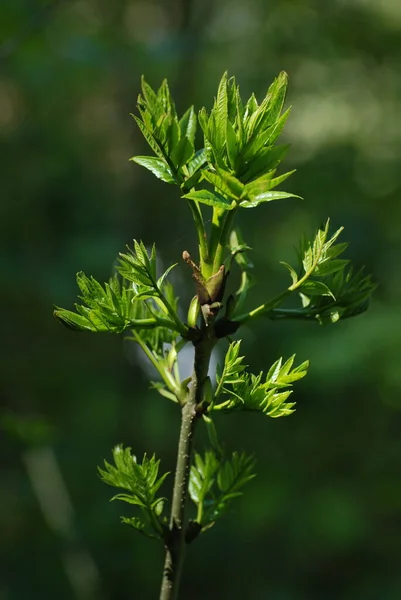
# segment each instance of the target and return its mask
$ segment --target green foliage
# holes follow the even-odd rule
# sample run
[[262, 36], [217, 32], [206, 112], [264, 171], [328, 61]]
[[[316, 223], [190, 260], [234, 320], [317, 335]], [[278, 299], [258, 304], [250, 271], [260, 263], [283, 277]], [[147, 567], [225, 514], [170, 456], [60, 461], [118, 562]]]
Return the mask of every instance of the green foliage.
[[148, 169], [160, 179], [167, 183], [180, 185], [184, 189], [190, 189], [200, 176], [199, 168], [204, 164], [206, 157], [202, 151], [195, 153], [194, 144], [197, 126], [197, 119], [193, 107], [189, 108], [182, 117], [178, 118], [175, 106], [165, 79], [156, 93], [142, 77], [142, 95], [139, 95], [137, 105], [140, 114], [140, 118], [133, 116], [147, 142], [157, 157], [141, 156], [133, 157], [132, 160]]
[[[226, 72], [221, 79], [214, 105], [209, 115], [204, 107], [199, 114], [199, 122], [204, 134], [205, 147], [196, 151], [194, 146], [197, 121], [193, 106], [179, 120], [166, 80], [155, 93], [142, 77], [142, 94], [138, 98], [138, 108], [141, 118], [134, 117], [141, 131], [156, 157], [140, 156], [131, 159], [149, 170], [164, 182], [180, 185], [184, 198], [221, 209], [232, 210], [238, 205], [247, 208], [253, 208], [261, 203], [296, 196], [292, 193], [272, 191], [291, 175], [292, 171], [276, 177], [276, 170], [288, 150], [288, 146], [277, 146], [276, 142], [289, 114], [288, 110], [282, 114], [288, 80], [284, 72], [272, 83], [260, 106], [253, 95], [244, 106], [235, 78], [228, 79]], [[203, 181], [208, 182], [214, 190], [194, 189]]]
[[165, 498], [156, 495], [169, 473], [158, 476], [160, 463], [154, 455], [150, 458], [144, 455], [142, 463], [138, 463], [136, 457], [131, 454], [131, 449], [118, 445], [113, 451], [114, 466], [105, 461], [105, 469], [98, 468], [101, 480], [111, 486], [126, 490], [126, 492], [115, 495], [111, 500], [120, 500], [140, 508], [141, 517], [122, 517], [122, 521], [132, 526], [141, 533], [151, 537], [162, 537], [166, 519], [163, 514]]
[[201, 170], [203, 178], [214, 186], [217, 207], [219, 195], [223, 194], [232, 201], [231, 208], [237, 205], [247, 208], [252, 208], [263, 202], [295, 196], [291, 193], [271, 191], [291, 175], [293, 171], [275, 177], [277, 168], [288, 150], [288, 146], [275, 146], [289, 113], [281, 114], [285, 99], [288, 80], [286, 73], [282, 72], [269, 88], [267, 94], [259, 106], [253, 94], [244, 106], [235, 78], [228, 78], [226, 72], [222, 77], [213, 107], [209, 115], [204, 107], [199, 114], [199, 121], [204, 134], [206, 155], [209, 168]]
[[[240, 341], [230, 343], [226, 356], [223, 369], [218, 368], [216, 378], [218, 385], [215, 396], [215, 400], [210, 410], [230, 412], [237, 410], [258, 411], [273, 418], [291, 415], [294, 411], [295, 402], [286, 402], [292, 391], [285, 389], [306, 375], [309, 364], [308, 360], [292, 369], [295, 355], [291, 357], [283, 364], [281, 358], [274, 363], [264, 379], [262, 371], [257, 376], [244, 371], [245, 367], [242, 363], [243, 357], [239, 357]], [[228, 399], [218, 403], [219, 395], [227, 395]]]
[[[302, 240], [298, 253], [298, 265], [296, 269], [283, 262], [291, 274], [292, 282], [289, 291], [298, 291], [302, 301], [302, 309], [288, 312], [287, 316], [309, 319], [315, 319], [322, 324], [335, 322], [340, 319], [362, 313], [368, 308], [370, 296], [376, 287], [370, 276], [363, 276], [363, 269], [354, 275], [352, 267], [349, 267], [349, 260], [338, 258], [347, 247], [348, 243], [335, 243], [343, 230], [342, 226], [329, 238], [329, 219], [325, 226], [318, 230], [316, 236], [312, 241]], [[286, 316], [285, 312], [276, 311], [275, 316]]]
[[369, 306], [370, 300], [372, 293], [377, 287], [370, 275], [365, 275], [363, 268], [354, 274], [352, 267], [347, 270], [342, 270], [330, 275], [325, 283], [331, 292], [330, 298], [326, 295], [319, 295], [315, 296], [306, 294], [302, 294], [302, 301], [304, 309], [309, 318], [315, 318], [319, 323], [324, 324], [334, 323], [341, 319], [347, 318], [358, 315], [366, 311]]
[[202, 456], [195, 452], [194, 461], [191, 467], [189, 487], [189, 494], [197, 509], [196, 521], [200, 526], [203, 532], [215, 524], [216, 520], [226, 513], [231, 504], [232, 500], [242, 495], [241, 488], [255, 477], [254, 470], [255, 463], [254, 458], [243, 453], [233, 452], [230, 458], [226, 458], [213, 450], [209, 450]]
[[231, 254], [239, 268], [241, 272], [241, 282], [235, 294], [235, 299], [232, 303], [231, 311], [227, 315], [228, 318], [232, 318], [242, 310], [249, 292], [251, 288], [255, 285], [255, 280], [251, 272], [253, 268], [253, 264], [248, 257], [248, 250], [252, 249], [245, 244], [241, 232], [237, 226], [230, 234], [229, 243]]
[[[134, 296], [134, 290], [123, 287], [116, 276], [103, 286], [92, 277], [88, 277], [80, 271], [76, 277], [78, 286], [82, 294], [80, 298], [85, 305], [75, 304], [77, 313], [57, 307], [54, 314], [57, 319], [69, 327], [76, 330], [86, 330], [96, 332], [109, 332], [120, 333], [135, 325], [132, 300]], [[144, 326], [154, 326], [156, 322], [147, 320]]]
[[[129, 332], [127, 339], [138, 345], [160, 377], [151, 384], [161, 395], [181, 406], [182, 421], [170, 521], [163, 516], [164, 498], [156, 495], [167, 474], [158, 477], [159, 461], [145, 455], [140, 465], [129, 449], [118, 445], [113, 452], [115, 467], [105, 461], [105, 470], [99, 469], [102, 480], [125, 491], [112, 498], [137, 506], [141, 516], [123, 517], [123, 521], [142, 533], [163, 539], [166, 549], [166, 561], [161, 599], [168, 600], [176, 597], [174, 578], [179, 576], [183, 545], [214, 524], [217, 518], [226, 513], [233, 499], [242, 494], [242, 487], [254, 477], [254, 459], [237, 451], [227, 458], [218, 440], [216, 429], [210, 416], [212, 412], [254, 411], [275, 418], [293, 414], [295, 402], [289, 401], [294, 383], [306, 376], [309, 361], [294, 367], [295, 354], [285, 361], [280, 357], [266, 373], [255, 375], [247, 371], [240, 350], [241, 341], [230, 341], [222, 366], [217, 368], [215, 386], [209, 375], [210, 354], [221, 338], [228, 338], [243, 324], [264, 315], [272, 319], [295, 318], [330, 323], [365, 311], [375, 284], [360, 271], [354, 275], [348, 260], [340, 258], [348, 245], [337, 241], [342, 229], [329, 236], [329, 221], [319, 229], [312, 240], [303, 239], [298, 252], [298, 264], [294, 267], [283, 262], [290, 274], [291, 283], [284, 291], [262, 305], [240, 315], [250, 290], [255, 283], [248, 254], [250, 250], [234, 220], [239, 208], [254, 208], [260, 204], [295, 196], [275, 189], [294, 172], [276, 174], [288, 148], [276, 144], [290, 111], [283, 111], [287, 87], [287, 75], [282, 72], [272, 84], [260, 104], [253, 95], [243, 104], [236, 81], [224, 73], [210, 114], [203, 108], [197, 116], [192, 106], [179, 119], [166, 80], [156, 92], [142, 78], [142, 93], [137, 100], [140, 117], [134, 117], [155, 156], [139, 156], [132, 159], [163, 181], [178, 186], [180, 196], [186, 199], [192, 214], [198, 239], [199, 263], [194, 262], [187, 250], [182, 249], [182, 258], [191, 269], [196, 293], [186, 310], [187, 324], [181, 320], [177, 294], [166, 278], [175, 264], [158, 277], [155, 245], [148, 251], [143, 242], [135, 240], [126, 253], [120, 253], [116, 276], [103, 286], [80, 272], [77, 277], [83, 303], [74, 312], [56, 308], [55, 315], [63, 323], [77, 330]], [[213, 448], [202, 455], [195, 453], [192, 465], [191, 447], [195, 424], [202, 416]], [[192, 377], [182, 380], [178, 368], [178, 354], [189, 341], [194, 345], [195, 357]], [[239, 268], [241, 275], [239, 287], [226, 298], [226, 284], [233, 268]], [[196, 519], [187, 524], [185, 520], [185, 501], [187, 490], [197, 509]], [[301, 308], [283, 308], [282, 303], [295, 292], [301, 299]], [[194, 148], [198, 121], [204, 136], [204, 148]], [[210, 232], [202, 209], [212, 207]]]
[[[257, 308], [238, 316], [239, 308], [236, 308], [231, 318], [236, 322], [241, 323], [261, 315], [274, 319], [293, 319], [314, 320], [322, 324], [334, 323], [343, 318], [357, 315], [367, 310], [372, 293], [376, 287], [370, 276], [363, 274], [363, 269], [354, 274], [352, 267], [349, 267], [349, 260], [337, 258], [346, 250], [348, 243], [335, 243], [343, 230], [342, 226], [329, 238], [329, 219], [325, 225], [319, 229], [312, 240], [303, 239], [298, 250], [298, 265], [294, 267], [285, 262], [281, 263], [288, 269], [292, 282], [286, 290]], [[292, 292], [297, 292], [301, 299], [302, 308], [282, 308], [281, 305]], [[241, 301], [241, 295], [246, 296], [250, 286], [250, 281], [247, 272], [249, 268], [242, 264], [243, 278], [240, 291], [236, 291]]]
[[[168, 274], [175, 265], [170, 266], [158, 279], [156, 273], [156, 251], [154, 245], [149, 255], [143, 243], [134, 240], [134, 249], [125, 254], [120, 253], [120, 260], [117, 269], [124, 280], [123, 284], [116, 275], [103, 286], [92, 277], [88, 278], [83, 272], [77, 273], [77, 283], [83, 295], [79, 297], [87, 306], [75, 304], [76, 313], [56, 307], [54, 314], [57, 319], [65, 325], [76, 330], [86, 330], [94, 332], [107, 332], [121, 333], [129, 329], [153, 329], [157, 327], [167, 328], [173, 332], [185, 333], [186, 329], [178, 318], [176, 306], [177, 302], [171, 286], [165, 281]], [[168, 341], [175, 339], [176, 335], [168, 334]], [[150, 299], [154, 302], [142, 302]], [[158, 332], [152, 335], [158, 337]]]

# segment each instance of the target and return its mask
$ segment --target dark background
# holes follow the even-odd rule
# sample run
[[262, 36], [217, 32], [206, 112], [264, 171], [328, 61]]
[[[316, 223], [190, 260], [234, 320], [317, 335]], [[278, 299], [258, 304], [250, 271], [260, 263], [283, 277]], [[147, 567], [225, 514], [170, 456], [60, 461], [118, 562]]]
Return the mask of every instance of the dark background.
[[[223, 70], [237, 77], [244, 97], [255, 91], [259, 99], [281, 69], [290, 75], [288, 103], [294, 106], [284, 137], [293, 144], [285, 167], [299, 169], [284, 187], [306, 199], [291, 199], [244, 211], [242, 225], [246, 240], [254, 249], [253, 258], [260, 286], [252, 295], [254, 305], [266, 299], [287, 276], [277, 262], [293, 258], [293, 248], [304, 231], [310, 234], [330, 215], [334, 226], [345, 225], [344, 240], [351, 241], [348, 256], [374, 274], [379, 287], [370, 310], [360, 317], [325, 328], [314, 325], [259, 321], [253, 329], [242, 329], [243, 347], [254, 372], [267, 368], [276, 358], [297, 352], [298, 360], [311, 359], [310, 374], [295, 389], [298, 410], [291, 418], [272, 420], [256, 414], [217, 418], [218, 429], [228, 448], [255, 451], [258, 475], [232, 513], [189, 548], [181, 598], [301, 600], [398, 600], [401, 596], [401, 368], [400, 264], [401, 254], [401, 78], [401, 6], [398, 0], [291, 0], [159, 2], [126, 0], [2, 0], [0, 10], [1, 242], [1, 393], [0, 600], [117, 600], [157, 598], [163, 558], [163, 549], [118, 522], [131, 507], [108, 503], [112, 490], [100, 482], [95, 470], [117, 442], [129, 444], [139, 456], [155, 451], [165, 470], [173, 469], [179, 421], [176, 407], [148, 389], [147, 376], [133, 351], [118, 336], [73, 334], [52, 319], [52, 303], [70, 308], [76, 297], [75, 272], [81, 269], [102, 281], [109, 278], [117, 253], [134, 237], [149, 244], [155, 240], [165, 266], [177, 261], [184, 249], [196, 253], [189, 211], [172, 186], [161, 183], [127, 158], [148, 152], [129, 113], [134, 111], [142, 72], [154, 87], [167, 76], [181, 112], [191, 103], [209, 108]], [[184, 300], [193, 294], [188, 270], [180, 266], [173, 277]]]

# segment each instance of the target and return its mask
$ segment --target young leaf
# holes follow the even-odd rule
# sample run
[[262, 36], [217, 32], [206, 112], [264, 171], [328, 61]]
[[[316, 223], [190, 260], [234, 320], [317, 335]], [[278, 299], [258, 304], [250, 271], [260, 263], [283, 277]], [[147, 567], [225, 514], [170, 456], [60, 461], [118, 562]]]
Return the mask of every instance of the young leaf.
[[251, 162], [244, 161], [239, 171], [239, 177], [244, 183], [248, 183], [272, 171], [276, 170], [279, 165], [284, 158], [288, 151], [290, 146], [288, 143], [288, 145], [263, 147], [257, 154], [255, 154]]
[[241, 340], [230, 343], [229, 347], [226, 353], [224, 361], [223, 369], [217, 364], [216, 375], [217, 388], [215, 394], [215, 399], [217, 399], [224, 388], [225, 385], [234, 384], [242, 382], [243, 378], [241, 375], [247, 366], [242, 364], [244, 357], [239, 355]]
[[190, 492], [191, 498], [198, 508], [196, 521], [201, 527], [201, 531], [205, 531], [213, 525], [217, 519], [226, 513], [233, 499], [242, 494], [241, 488], [255, 477], [254, 469], [255, 463], [253, 457], [242, 453], [234, 452], [229, 459], [222, 455], [217, 457], [213, 451], [207, 451], [203, 460], [198, 453], [191, 469]]
[[177, 183], [171, 170], [164, 160], [159, 158], [143, 156], [136, 156], [129, 159], [146, 168], [156, 175], [158, 178], [167, 183]]
[[295, 403], [286, 402], [293, 390], [282, 391], [282, 389], [291, 386], [293, 381], [303, 378], [307, 374], [308, 361], [291, 371], [294, 359], [293, 355], [283, 366], [281, 358], [270, 368], [264, 380], [262, 371], [258, 376], [243, 372], [238, 379], [233, 381], [227, 381], [222, 389], [229, 398], [219, 404], [212, 405], [210, 410], [221, 410], [228, 412], [235, 410], [259, 411], [273, 418], [290, 415], [294, 410]]
[[245, 188], [243, 184], [236, 178], [226, 171], [218, 169], [216, 173], [210, 172], [212, 171], [203, 170], [202, 173], [203, 178], [213, 185], [223, 194], [225, 194], [234, 199], [239, 199], [243, 193]]
[[191, 498], [197, 505], [203, 503], [206, 496], [215, 482], [215, 476], [219, 467], [219, 462], [212, 450], [205, 453], [204, 459], [197, 453], [195, 453], [194, 460], [190, 473], [189, 492]]
[[307, 296], [330, 296], [335, 299], [335, 298], [329, 287], [322, 282], [313, 280], [307, 280], [298, 288], [300, 292]]
[[165, 160], [166, 156], [162, 146], [159, 144], [147, 127], [139, 118], [132, 114], [145, 139], [150, 147], [159, 158]]
[[181, 134], [181, 138], [184, 137], [190, 141], [192, 145], [194, 145], [197, 123], [196, 114], [192, 105], [184, 114], [179, 121], [179, 123]]
[[260, 194], [251, 201], [241, 201], [240, 206], [244, 208], [253, 208], [257, 206], [262, 203], [291, 197], [300, 198], [302, 197], [290, 193], [277, 191], [271, 191]]
[[191, 176], [197, 171], [205, 164], [206, 160], [206, 153], [204, 149], [202, 149], [197, 151], [192, 159], [186, 166], [188, 171], [189, 176]]
[[98, 468], [99, 475], [104, 482], [111, 486], [123, 489], [128, 492], [115, 495], [111, 500], [119, 500], [138, 507], [141, 512], [142, 519], [122, 517], [122, 521], [131, 525], [142, 533], [155, 537], [161, 537], [163, 533], [162, 523], [160, 519], [163, 507], [164, 498], [155, 496], [169, 473], [158, 476], [160, 463], [154, 456], [148, 459], [145, 453], [142, 463], [138, 463], [136, 457], [131, 454], [131, 449], [119, 445], [114, 448], [113, 453], [114, 465], [104, 461], [105, 469]]
[[231, 210], [233, 207], [231, 202], [223, 196], [216, 191], [202, 190], [190, 192], [182, 196], [183, 197], [191, 200], [195, 200], [201, 203], [218, 208], [222, 208], [226, 210]]
[[184, 136], [180, 140], [172, 149], [170, 156], [171, 160], [176, 168], [178, 170], [189, 161], [194, 155], [195, 150], [192, 142], [188, 138]]

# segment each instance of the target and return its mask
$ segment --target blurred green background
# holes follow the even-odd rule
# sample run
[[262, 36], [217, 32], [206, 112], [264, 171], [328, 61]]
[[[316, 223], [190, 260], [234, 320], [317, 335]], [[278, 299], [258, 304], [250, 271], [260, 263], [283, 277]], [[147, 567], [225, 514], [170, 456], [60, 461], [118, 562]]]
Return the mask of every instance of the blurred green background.
[[[241, 329], [244, 349], [255, 373], [279, 357], [297, 352], [298, 360], [311, 359], [310, 375], [296, 389], [297, 413], [288, 419], [272, 420], [256, 414], [218, 418], [218, 429], [228, 448], [255, 451], [258, 475], [230, 515], [188, 549], [182, 599], [321, 600], [398, 600], [401, 596], [401, 200], [401, 3], [397, 0], [276, 0], [167, 1], [103, 0], [2, 0], [0, 7], [1, 240], [2, 328], [1, 391], [0, 600], [117, 600], [157, 598], [164, 550], [118, 522], [130, 507], [107, 503], [113, 491], [100, 482], [95, 470], [117, 442], [131, 446], [137, 454], [156, 451], [165, 470], [173, 469], [179, 421], [176, 407], [148, 389], [147, 376], [135, 352], [118, 336], [73, 334], [52, 319], [52, 303], [70, 308], [76, 297], [75, 274], [79, 269], [107, 281], [118, 252], [135, 237], [149, 244], [155, 240], [164, 265], [178, 261], [184, 249], [196, 253], [189, 212], [173, 186], [164, 185], [127, 158], [148, 152], [129, 113], [134, 111], [142, 72], [154, 87], [167, 76], [181, 112], [191, 103], [209, 108], [223, 70], [237, 77], [244, 97], [255, 91], [259, 99], [281, 69], [290, 75], [288, 102], [294, 108], [284, 135], [293, 145], [285, 167], [298, 169], [285, 188], [304, 197], [265, 205], [243, 215], [243, 234], [251, 246], [260, 287], [253, 292], [253, 303], [261, 302], [288, 277], [277, 261], [292, 259], [294, 246], [303, 232], [311, 233], [330, 215], [334, 226], [345, 225], [344, 240], [351, 241], [348, 256], [374, 274], [379, 286], [369, 313], [327, 328], [302, 324], [259, 321], [254, 329]], [[193, 294], [188, 268], [178, 267], [173, 278], [184, 301]]]

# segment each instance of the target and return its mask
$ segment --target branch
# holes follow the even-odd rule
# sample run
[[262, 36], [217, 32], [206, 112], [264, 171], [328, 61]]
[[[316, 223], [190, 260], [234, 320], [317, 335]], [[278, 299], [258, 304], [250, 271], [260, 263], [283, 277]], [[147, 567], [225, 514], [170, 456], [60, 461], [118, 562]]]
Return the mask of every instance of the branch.
[[195, 426], [200, 414], [197, 410], [197, 406], [202, 400], [204, 384], [206, 381], [213, 344], [212, 340], [205, 339], [195, 346], [194, 372], [187, 400], [182, 409], [182, 417], [177, 459], [175, 476], [170, 524], [165, 540], [166, 555], [160, 596], [160, 600], [177, 600], [185, 549], [185, 514], [187, 501], [190, 470], [192, 459], [192, 444]]

